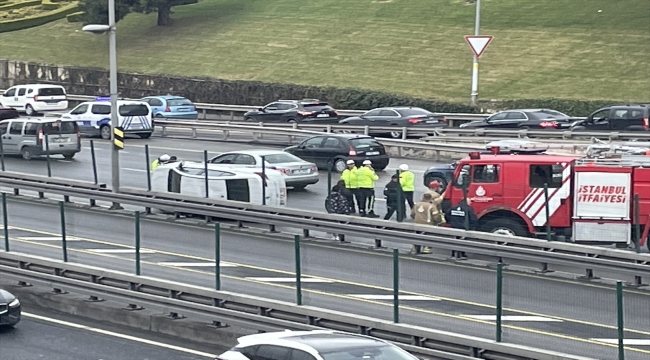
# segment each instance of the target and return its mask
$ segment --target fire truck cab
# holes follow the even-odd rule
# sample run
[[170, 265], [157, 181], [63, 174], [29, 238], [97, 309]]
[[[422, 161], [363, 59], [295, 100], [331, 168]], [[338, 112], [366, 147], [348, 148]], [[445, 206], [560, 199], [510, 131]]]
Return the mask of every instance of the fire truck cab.
[[486, 152], [473, 152], [459, 162], [450, 185], [445, 191], [443, 207], [451, 206], [461, 200], [465, 193], [479, 219], [479, 230], [511, 236], [528, 236], [546, 238], [549, 231], [553, 239], [592, 244], [615, 244], [626, 247], [636, 237], [641, 245], [645, 245], [650, 227], [650, 155], [632, 153], [626, 148], [624, 154], [602, 156], [602, 151], [595, 156], [588, 156], [548, 154], [538, 146], [530, 148], [515, 145], [497, 146], [488, 143]]

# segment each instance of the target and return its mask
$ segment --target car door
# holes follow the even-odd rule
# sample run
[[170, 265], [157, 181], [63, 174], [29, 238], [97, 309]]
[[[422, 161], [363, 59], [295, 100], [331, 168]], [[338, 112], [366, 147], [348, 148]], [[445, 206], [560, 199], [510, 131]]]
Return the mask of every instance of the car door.
[[6, 154], [16, 154], [21, 152], [19, 147], [22, 139], [22, 133], [24, 125], [24, 121], [17, 121], [13, 120], [9, 126], [9, 130], [6, 135], [3, 136], [3, 144]]
[[17, 87], [16, 96], [15, 98], [14, 96], [15, 108], [17, 109], [24, 110], [27, 104], [27, 96], [26, 98], [27, 88], [25, 87]]
[[401, 117], [397, 112], [391, 109], [385, 109], [380, 111], [377, 118], [374, 122], [374, 126], [388, 127], [394, 124], [396, 124]]
[[89, 104], [81, 104], [76, 107], [71, 111], [69, 113], [62, 116], [62, 119], [69, 119], [76, 122], [80, 126], [90, 126], [91, 124], [90, 119], [85, 117], [89, 107]]
[[306, 140], [301, 143], [298, 147], [294, 149], [294, 154], [304, 160], [315, 163], [320, 167], [324, 167], [325, 165], [317, 161], [318, 151], [322, 148], [322, 144], [325, 138], [324, 136], [318, 136]]
[[374, 126], [376, 121], [380, 119], [380, 114], [382, 110], [383, 109], [376, 109], [369, 111], [362, 115], [356, 120], [352, 122], [350, 122], [350, 125], [370, 126]]
[[604, 109], [591, 114], [588, 118], [584, 125], [587, 131], [592, 131], [590, 130], [601, 131], [610, 130], [610, 117], [611, 109]]
[[3, 93], [1, 102], [3, 106], [14, 108], [15, 108], [16, 103], [17, 99], [15, 98], [17, 89], [14, 87], [9, 89]]
[[8, 131], [10, 122], [1, 122], [0, 125], [0, 137], [2, 140], [2, 148], [4, 153], [8, 152], [7, 151], [7, 145], [5, 144], [5, 140], [8, 134], [7, 135]]
[[147, 102], [150, 106], [152, 110], [152, 113], [154, 117], [159, 113], [163, 112], [164, 110], [164, 104], [161, 99], [155, 98], [146, 98], [141, 100], [142, 101]]
[[321, 148], [314, 148], [315, 159], [321, 163], [323, 167], [331, 166], [331, 161], [338, 156], [343, 155], [347, 156], [349, 152], [344, 143], [337, 137], [327, 136], [323, 142]]
[[297, 105], [289, 103], [277, 103], [277, 110], [272, 117], [273, 121], [278, 121], [285, 122], [291, 120], [297, 121], [298, 117], [296, 113], [297, 109]]
[[274, 102], [267, 105], [262, 108], [256, 116], [255, 119], [256, 121], [265, 122], [276, 122], [280, 120], [282, 113], [287, 110], [280, 110], [279, 107], [282, 104], [278, 102]]
[[627, 129], [629, 125], [628, 117], [629, 111], [626, 109], [613, 109], [610, 113], [611, 116], [609, 120], [610, 126], [610, 130], [619, 131], [623, 131]]
[[505, 120], [503, 121], [503, 125], [499, 127], [502, 128], [510, 128], [515, 129], [519, 127], [519, 125], [527, 121], [528, 121], [528, 117], [525, 113], [518, 111], [507, 112]]
[[502, 112], [491, 116], [483, 123], [481, 127], [492, 128], [501, 128], [504, 124], [506, 121], [507, 112]]

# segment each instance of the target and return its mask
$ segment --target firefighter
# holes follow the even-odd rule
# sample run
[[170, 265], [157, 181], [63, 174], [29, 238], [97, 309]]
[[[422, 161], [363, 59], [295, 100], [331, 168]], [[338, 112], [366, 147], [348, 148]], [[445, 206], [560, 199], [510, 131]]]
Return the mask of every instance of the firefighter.
[[399, 167], [399, 180], [405, 199], [408, 204], [409, 208], [413, 208], [414, 204], [415, 177], [414, 173], [409, 170], [409, 166], [406, 164], [401, 164]]
[[375, 181], [379, 179], [372, 167], [372, 162], [369, 160], [365, 160], [362, 167], [357, 170], [357, 177], [359, 189], [360, 194], [361, 192], [360, 215], [375, 218], [379, 216], [374, 213], [375, 187]]
[[[434, 200], [431, 194], [426, 193], [422, 196], [422, 200], [415, 204], [411, 211], [411, 216], [416, 224], [422, 224], [438, 226], [445, 222], [443, 215], [439, 209], [439, 207], [434, 204]], [[423, 247], [419, 245], [413, 245], [411, 251], [416, 254], [424, 253], [425, 254], [431, 253], [430, 247], [425, 246]]]
[[171, 159], [171, 157], [167, 154], [162, 154], [159, 158], [153, 161], [150, 165], [151, 172], [152, 171], [154, 171], [159, 165], [168, 163]]
[[428, 190], [424, 193], [427, 193], [431, 195], [433, 199], [435, 204], [440, 207], [440, 205], [442, 202], [443, 198], [441, 194], [440, 195], [440, 190], [441, 184], [436, 180], [432, 180], [428, 185]]
[[361, 197], [359, 193], [359, 189], [357, 175], [358, 170], [355, 164], [354, 160], [347, 160], [346, 167], [341, 174], [340, 180], [344, 181], [345, 187], [349, 191], [344, 194], [346, 197], [354, 212], [355, 206], [355, 196], [357, 200], [357, 206], [360, 213], [362, 208]]
[[[476, 230], [478, 226], [478, 218], [475, 212], [471, 206], [471, 200], [467, 198], [463, 198], [458, 203], [454, 205], [447, 211], [446, 218], [451, 228], [470, 230]], [[463, 258], [467, 258], [466, 252], [460, 251], [452, 251], [452, 257]], [[463, 239], [465, 237], [458, 237], [459, 239]]]
[[405, 210], [403, 194], [399, 193], [402, 191], [401, 186], [399, 183], [399, 178], [396, 174], [391, 177], [391, 181], [385, 186], [384, 191], [384, 195], [386, 200], [387, 208], [387, 213], [384, 218], [384, 220], [389, 220], [395, 212], [397, 214], [397, 220], [402, 221], [405, 215]]

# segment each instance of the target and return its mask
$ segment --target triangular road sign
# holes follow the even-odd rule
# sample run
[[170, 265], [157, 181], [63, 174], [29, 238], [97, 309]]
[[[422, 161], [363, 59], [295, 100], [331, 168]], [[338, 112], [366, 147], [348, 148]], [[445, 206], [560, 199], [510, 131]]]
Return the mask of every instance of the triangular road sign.
[[464, 35], [465, 40], [469, 45], [471, 49], [476, 57], [480, 57], [483, 52], [484, 52], [488, 45], [492, 40], [494, 36], [482, 35]]

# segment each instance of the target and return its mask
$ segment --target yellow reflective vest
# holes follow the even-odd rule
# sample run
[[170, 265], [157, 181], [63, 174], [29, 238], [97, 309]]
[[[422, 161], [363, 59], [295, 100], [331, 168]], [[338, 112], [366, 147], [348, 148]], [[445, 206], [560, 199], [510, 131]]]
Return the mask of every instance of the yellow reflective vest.
[[150, 166], [150, 170], [153, 171], [158, 167], [159, 163], [160, 163], [158, 159], [157, 159], [152, 162], [151, 162]]
[[359, 168], [357, 172], [357, 176], [358, 184], [359, 188], [370, 188], [374, 189], [374, 184], [378, 177], [375, 172], [372, 168], [367, 166], [364, 166]]
[[359, 186], [358, 182], [357, 175], [359, 169], [356, 166], [351, 169], [347, 168], [341, 173], [340, 181], [342, 179], [345, 183], [346, 188], [351, 189], [357, 189]]
[[399, 181], [403, 191], [407, 192], [411, 192], [415, 190], [415, 176], [413, 172], [406, 170], [408, 171], [404, 171], [400, 172], [399, 177]]

